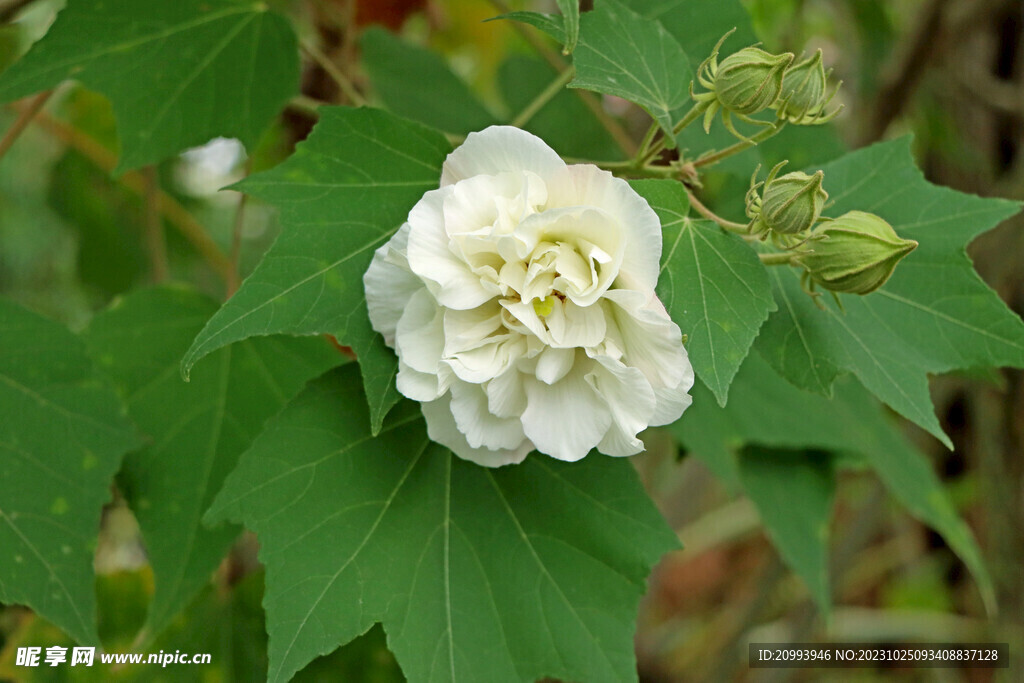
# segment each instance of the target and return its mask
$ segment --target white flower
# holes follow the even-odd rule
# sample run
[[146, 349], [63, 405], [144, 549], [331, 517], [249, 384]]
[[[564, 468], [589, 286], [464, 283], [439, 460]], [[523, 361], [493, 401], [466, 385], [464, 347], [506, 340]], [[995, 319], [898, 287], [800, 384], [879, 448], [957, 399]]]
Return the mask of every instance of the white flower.
[[565, 461], [578, 461], [594, 448], [614, 457], [636, 454], [645, 448], [636, 435], [648, 426], [672, 423], [689, 404], [693, 375], [678, 329], [655, 294], [662, 243], [660, 222], [653, 210], [627, 183], [592, 165], [568, 165], [540, 139], [517, 128], [497, 126], [473, 134], [445, 160], [439, 189], [427, 192], [411, 211], [408, 220], [376, 254], [363, 279], [371, 323], [399, 357], [398, 390], [421, 403], [430, 437], [465, 459], [491, 467], [521, 462], [532, 449]]

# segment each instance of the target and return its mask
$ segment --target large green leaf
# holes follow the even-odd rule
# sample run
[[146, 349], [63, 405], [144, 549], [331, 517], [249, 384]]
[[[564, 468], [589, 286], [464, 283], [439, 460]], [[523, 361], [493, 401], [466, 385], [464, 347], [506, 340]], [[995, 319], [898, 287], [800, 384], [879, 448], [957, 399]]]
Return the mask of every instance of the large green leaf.
[[85, 335], [96, 362], [112, 377], [127, 400], [129, 415], [149, 438], [148, 446], [126, 458], [120, 481], [139, 522], [155, 578], [155, 589], [146, 626], [152, 635], [159, 633], [208, 581], [239, 532], [238, 527], [203, 528], [199, 520], [227, 476], [267, 420], [301, 389], [305, 382], [343, 359], [325, 339], [269, 337], [249, 340], [220, 351], [194, 370], [190, 383], [182, 380], [179, 370], [180, 358], [194, 337], [217, 308], [214, 302], [186, 288], [167, 287], [135, 292], [94, 318]]
[[673, 113], [689, 101], [688, 87], [692, 77], [687, 56], [674, 37], [657, 21], [647, 20], [615, 0], [597, 0], [594, 10], [582, 16], [578, 44], [574, 53], [575, 77], [569, 86], [587, 89], [624, 98], [641, 106], [654, 118], [672, 140]]
[[762, 324], [775, 307], [766, 270], [753, 250], [735, 235], [730, 235], [709, 221], [694, 221], [687, 217], [689, 202], [684, 188], [679, 182], [670, 180], [631, 180], [631, 186], [647, 200], [662, 221], [663, 245], [658, 294], [672, 317], [688, 337], [687, 349], [695, 371], [705, 385], [711, 388], [720, 404], [725, 405], [729, 384], [742, 363]]
[[344, 367], [313, 384], [276, 418], [243, 458], [208, 512], [208, 520], [240, 520], [257, 533], [267, 574], [266, 605], [270, 638], [270, 681], [284, 681], [313, 657], [330, 651], [381, 620], [405, 675], [416, 681], [532, 681], [545, 676], [588, 681], [636, 680], [632, 635], [636, 609], [651, 565], [678, 542], [644, 493], [629, 462], [593, 454], [573, 465], [532, 454], [522, 465], [490, 470], [461, 460], [428, 440], [417, 403], [404, 402], [391, 413], [378, 437], [373, 439], [353, 367]]
[[977, 275], [965, 253], [964, 246], [979, 234], [1020, 210], [1018, 202], [980, 198], [929, 184], [912, 161], [909, 137], [857, 151], [825, 166], [825, 184], [835, 204], [828, 213], [835, 217], [853, 208], [876, 213], [892, 224], [901, 236], [918, 240], [921, 245], [900, 264], [888, 284], [868, 296], [841, 295], [844, 312], [824, 297], [828, 309], [820, 311], [800, 289], [797, 269], [779, 269], [773, 276], [779, 309], [764, 326], [757, 346], [782, 375], [799, 386], [825, 392], [839, 370], [851, 370], [867, 388], [898, 412], [950, 445], [936, 418], [928, 391], [927, 374], [979, 367], [1024, 366], [1024, 324]]
[[223, 346], [249, 337], [276, 334], [306, 335], [327, 333], [354, 348], [359, 357], [375, 430], [379, 427], [385, 413], [400, 399], [394, 384], [398, 361], [371, 327], [366, 309], [362, 278], [376, 248], [388, 240], [404, 221], [410, 209], [425, 192], [438, 187], [442, 164], [451, 147], [442, 134], [379, 110], [324, 107], [313, 133], [286, 162], [267, 172], [250, 177], [240, 185], [243, 191], [279, 207], [284, 231], [240, 289], [209, 321], [186, 354], [181, 367], [186, 374], [200, 358]]
[[806, 582], [815, 601], [823, 612], [828, 613], [830, 605], [827, 553], [830, 520], [835, 490], [835, 481], [831, 458], [827, 454], [797, 451], [786, 451], [753, 446], [742, 450], [739, 460], [739, 470], [744, 489], [754, 504], [774, 544], [788, 565]]
[[268, 10], [265, 3], [248, 0], [177, 0], [169, 3], [146, 0], [70, 0], [48, 33], [22, 58], [0, 76], [0, 103], [54, 87], [70, 77], [110, 98], [119, 124], [122, 152], [118, 172], [152, 163], [217, 136], [236, 137], [250, 147], [297, 89], [299, 66], [295, 35], [286, 19]]
[[746, 443], [781, 449], [823, 449], [835, 452], [859, 454], [878, 474], [890, 491], [915, 517], [937, 530], [970, 569], [987, 604], [991, 606], [994, 593], [991, 581], [969, 528], [958, 516], [942, 484], [933, 471], [926, 456], [907, 441], [876, 399], [849, 375], [837, 379], [833, 398], [829, 399], [801, 390], [782, 380], [758, 353], [750, 353], [734, 380], [728, 405], [723, 409], [715, 405], [708, 390], [700, 385], [693, 387], [693, 404], [672, 428], [680, 440], [735, 491], [741, 483], [737, 453]]
[[497, 122], [461, 79], [455, 75], [436, 52], [413, 45], [380, 28], [371, 28], [361, 37], [362, 61], [370, 76], [373, 87], [389, 110], [397, 114], [451, 133], [463, 134], [482, 129]]
[[0, 602], [26, 604], [53, 622], [79, 642], [97, 644], [92, 560], [103, 506], [110, 498], [110, 484], [125, 452], [139, 444], [137, 436], [113, 390], [96, 372], [80, 340], [64, 327], [0, 299], [0, 519]]

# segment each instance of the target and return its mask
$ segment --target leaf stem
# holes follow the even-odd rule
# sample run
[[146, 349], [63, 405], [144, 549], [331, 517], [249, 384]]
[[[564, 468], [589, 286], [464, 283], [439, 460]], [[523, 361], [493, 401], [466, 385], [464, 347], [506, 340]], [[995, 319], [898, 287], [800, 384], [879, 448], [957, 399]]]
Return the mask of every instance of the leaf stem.
[[164, 283], [168, 277], [168, 267], [166, 243], [162, 219], [159, 208], [159, 200], [160, 188], [157, 167], [150, 165], [141, 170], [143, 182], [145, 214], [144, 235], [143, 244], [149, 260], [151, 278], [154, 284]]
[[706, 207], [696, 196], [689, 187], [684, 186], [686, 191], [691, 205], [694, 209], [704, 217], [715, 222], [726, 231], [741, 235], [745, 238], [753, 237], [748, 232], [748, 226], [725, 219], [719, 216]]
[[636, 155], [633, 162], [636, 167], [644, 166], [647, 162], [657, 154], [651, 147], [655, 135], [660, 128], [659, 124], [655, 121], [651, 125], [640, 144]]
[[571, 81], [575, 74], [575, 67], [569, 66], [566, 70], [562, 72], [542, 91], [510, 122], [510, 125], [521, 128], [535, 115]]
[[[174, 198], [161, 189], [157, 194], [157, 202], [160, 214], [186, 238], [225, 283], [229, 282], [231, 267], [229, 259], [194, 216]], [[92, 138], [79, 130], [42, 112], [35, 119], [35, 123], [48, 133], [79, 152], [99, 168], [110, 174], [117, 165], [116, 155]], [[145, 192], [145, 184], [142, 174], [137, 171], [127, 171], [118, 180], [123, 186], [142, 198]], [[16, 111], [23, 112], [21, 108], [15, 106]]]
[[712, 165], [724, 159], [746, 150], [770, 138], [782, 130], [787, 122], [780, 120], [764, 130], [746, 140], [741, 141], [719, 151], [704, 155], [693, 162], [694, 167], [698, 168]]
[[677, 135], [702, 115], [709, 105], [703, 102], [695, 102], [691, 108], [677, 124], [673, 127], [673, 135]]
[[309, 40], [302, 40], [300, 44], [302, 49], [314, 60], [335, 83], [350, 102], [355, 106], [366, 106], [366, 100], [358, 91], [352, 82], [337, 66], [331, 59]]
[[[580, 89], [572, 90], [612, 138], [615, 143], [627, 157], [632, 157], [636, 151], [635, 143], [620, 123], [605, 111], [600, 100], [594, 93]], [[557, 52], [544, 43], [532, 27], [524, 25], [519, 22], [512, 22], [512, 28], [556, 71], [560, 73], [570, 67]], [[501, 14], [509, 13], [511, 9], [504, 0], [487, 0]]]
[[21, 109], [18, 117], [0, 140], [0, 159], [4, 156], [21, 134], [28, 126], [34, 118], [42, 109], [53, 94], [52, 90], [37, 94], [24, 109]]
[[765, 265], [792, 265], [793, 261], [793, 254], [780, 252], [776, 252], [774, 253], [759, 253], [758, 256], [761, 262]]

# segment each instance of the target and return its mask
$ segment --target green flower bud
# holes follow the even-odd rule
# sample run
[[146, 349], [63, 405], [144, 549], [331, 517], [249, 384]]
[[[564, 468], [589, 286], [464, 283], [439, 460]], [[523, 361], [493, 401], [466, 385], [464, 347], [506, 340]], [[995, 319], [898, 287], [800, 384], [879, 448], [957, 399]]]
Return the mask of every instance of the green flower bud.
[[733, 112], [749, 116], [765, 110], [775, 104], [781, 94], [786, 67], [792, 62], [793, 53], [775, 55], [754, 47], [747, 47], [725, 58], [718, 66], [713, 78], [714, 90], [722, 107]]
[[829, 95], [827, 91], [828, 74], [824, 69], [821, 50], [819, 48], [813, 56], [789, 68], [785, 73], [780, 98], [776, 106], [778, 117], [796, 124], [805, 124], [824, 123], [834, 117], [841, 108], [838, 108], [828, 114], [824, 114], [824, 109], [838, 91], [838, 87]]
[[889, 223], [876, 215], [860, 211], [852, 211], [823, 225], [816, 232], [812, 250], [797, 257], [794, 261], [806, 269], [804, 278], [831, 291], [865, 295], [877, 290], [889, 279], [898, 263], [919, 245], [916, 241], [900, 238]]
[[759, 184], [753, 184], [747, 194], [747, 215], [753, 220], [750, 229], [753, 234], [764, 234], [770, 231], [776, 235], [793, 236], [810, 230], [819, 219], [828, 195], [822, 186], [824, 174], [820, 170], [812, 175], [796, 171], [776, 178], [777, 172], [783, 167], [784, 162], [773, 168], [765, 182], [761, 196], [756, 195]]

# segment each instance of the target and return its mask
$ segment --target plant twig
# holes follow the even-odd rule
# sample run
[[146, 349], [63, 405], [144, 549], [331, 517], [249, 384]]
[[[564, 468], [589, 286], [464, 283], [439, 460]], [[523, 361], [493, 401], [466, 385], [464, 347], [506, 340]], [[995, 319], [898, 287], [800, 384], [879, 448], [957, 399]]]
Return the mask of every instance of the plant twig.
[[303, 40], [300, 47], [321, 67], [336, 84], [349, 101], [356, 106], [364, 106], [366, 102], [365, 98], [359, 93], [351, 81], [334, 63], [331, 59], [309, 40]]
[[160, 186], [156, 167], [151, 165], [144, 168], [141, 173], [143, 181], [145, 215], [144, 234], [144, 247], [149, 260], [151, 280], [156, 284], [166, 281], [168, 276], [168, 266], [166, 244], [163, 226], [163, 220], [160, 214], [159, 205]]
[[239, 200], [234, 219], [233, 226], [231, 247], [229, 257], [232, 267], [232, 278], [227, 284], [227, 298], [230, 298], [237, 290], [240, 284], [240, 262], [242, 235], [244, 224], [244, 218], [247, 195], [240, 192]]
[[509, 124], [516, 127], [522, 127], [559, 93], [573, 77], [575, 74], [575, 69], [571, 66], [562, 72], [521, 111]]
[[[209, 265], [227, 284], [230, 280], [231, 264], [228, 258], [195, 217], [175, 199], [161, 189], [157, 194], [159, 213], [190, 242]], [[79, 130], [42, 112], [35, 118], [35, 123], [49, 134], [76, 150], [105, 172], [112, 173], [117, 164], [116, 156], [92, 138]], [[140, 197], [144, 197], [145, 185], [141, 172], [127, 171], [118, 180], [122, 185]], [[15, 110], [21, 112], [22, 108], [15, 106]]]
[[25, 108], [21, 109], [18, 117], [0, 140], [0, 158], [2, 158], [32, 121], [35, 116], [39, 113], [53, 94], [52, 90], [38, 94], [34, 97]]
[[736, 143], [722, 150], [705, 155], [699, 158], [693, 162], [694, 167], [698, 168], [712, 165], [724, 159], [744, 151], [774, 136], [784, 128], [786, 123], [785, 121], [778, 121], [774, 124], [753, 136], [745, 140]]
[[[580, 89], [573, 90], [583, 103], [610, 135], [615, 143], [627, 157], [632, 157], [636, 151], [636, 144], [622, 126], [604, 110], [600, 100], [594, 93]], [[513, 21], [512, 28], [557, 72], [564, 72], [569, 66], [556, 51], [550, 48], [536, 33], [532, 27]], [[502, 14], [508, 13], [512, 10], [504, 0], [488, 0], [493, 7]]]
[[684, 185], [686, 191], [691, 205], [696, 211], [706, 218], [712, 220], [725, 230], [744, 236], [745, 238], [752, 237], [749, 233], [746, 225], [727, 220], [717, 215], [705, 206], [695, 195], [690, 189]]
[[14, 0], [2, 8], [0, 8], [0, 24], [8, 23], [23, 9], [34, 2], [36, 0]]
[[762, 264], [767, 265], [791, 265], [793, 261], [794, 255], [790, 253], [776, 252], [774, 253], [759, 253], [758, 256]]

